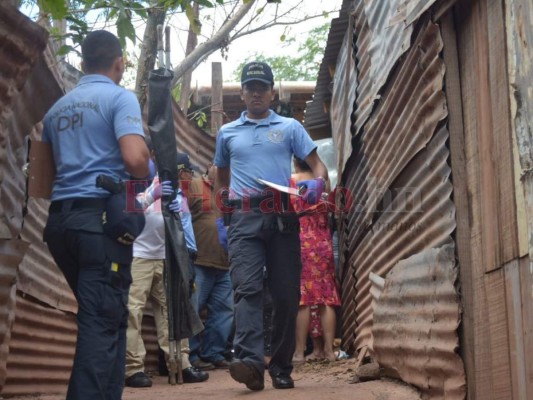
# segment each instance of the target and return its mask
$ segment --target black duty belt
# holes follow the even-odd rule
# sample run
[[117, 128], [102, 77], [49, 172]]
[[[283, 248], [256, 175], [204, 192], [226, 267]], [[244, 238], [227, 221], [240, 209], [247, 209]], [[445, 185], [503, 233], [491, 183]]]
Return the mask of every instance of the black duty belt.
[[228, 202], [228, 206], [237, 209], [259, 209], [263, 201], [268, 200], [272, 201], [275, 198], [271, 195], [269, 196], [250, 197], [245, 199], [230, 199]]
[[52, 201], [49, 208], [49, 213], [67, 212], [71, 210], [80, 209], [97, 209], [104, 210], [105, 200], [107, 199], [101, 198], [77, 198], [75, 199], [68, 199], [62, 200]]

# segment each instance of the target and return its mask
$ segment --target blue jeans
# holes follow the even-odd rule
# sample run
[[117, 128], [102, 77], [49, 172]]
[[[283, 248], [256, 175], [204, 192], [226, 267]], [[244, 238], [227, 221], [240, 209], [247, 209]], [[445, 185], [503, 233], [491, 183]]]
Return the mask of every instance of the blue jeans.
[[200, 358], [206, 361], [214, 362], [224, 359], [224, 352], [226, 348], [228, 338], [231, 332], [233, 320], [233, 294], [229, 271], [210, 267], [195, 265], [195, 269], [196, 275], [195, 280], [196, 290], [193, 295], [192, 300], [197, 312], [207, 306], [207, 318], [205, 322], [205, 328], [203, 332], [191, 338], [189, 342], [190, 352], [189, 358], [192, 363]]

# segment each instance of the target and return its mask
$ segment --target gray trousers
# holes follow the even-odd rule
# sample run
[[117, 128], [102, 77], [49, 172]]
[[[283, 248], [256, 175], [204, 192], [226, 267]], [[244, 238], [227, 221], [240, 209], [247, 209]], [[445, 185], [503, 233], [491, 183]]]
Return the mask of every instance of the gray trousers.
[[281, 232], [278, 226], [278, 215], [274, 213], [263, 213], [257, 210], [251, 211], [237, 211], [233, 213], [228, 233], [230, 266], [230, 274], [234, 293], [235, 315], [235, 329], [234, 345], [235, 357], [254, 366], [260, 373], [264, 373], [263, 298], [263, 266], [267, 268], [267, 283], [271, 293], [273, 313], [272, 319], [271, 360], [268, 371], [273, 375], [292, 373], [292, 359], [295, 348], [295, 323], [299, 305], [301, 264], [298, 218], [294, 215], [289, 217], [285, 232]]

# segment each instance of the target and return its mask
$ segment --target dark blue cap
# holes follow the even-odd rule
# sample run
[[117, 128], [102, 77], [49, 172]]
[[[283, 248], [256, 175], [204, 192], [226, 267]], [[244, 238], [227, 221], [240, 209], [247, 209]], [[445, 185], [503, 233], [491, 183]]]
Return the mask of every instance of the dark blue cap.
[[199, 167], [191, 163], [188, 154], [184, 153], [179, 153], [178, 151], [177, 156], [177, 167], [178, 171], [182, 171], [180, 170], [185, 169], [191, 170], [200, 171]]
[[244, 66], [242, 71], [241, 78], [241, 85], [245, 84], [252, 81], [260, 81], [270, 85], [274, 85], [274, 79], [272, 71], [269, 65], [263, 62], [254, 61], [249, 63]]

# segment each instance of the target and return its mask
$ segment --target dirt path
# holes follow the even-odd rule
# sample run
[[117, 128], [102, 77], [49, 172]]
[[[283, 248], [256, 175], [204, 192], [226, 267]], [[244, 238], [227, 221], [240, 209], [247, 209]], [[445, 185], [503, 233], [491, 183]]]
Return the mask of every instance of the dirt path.
[[[347, 359], [328, 364], [306, 364], [296, 368], [293, 374], [296, 387], [290, 390], [277, 390], [272, 388], [270, 379], [266, 373], [265, 391], [253, 392], [232, 380], [227, 370], [220, 370], [210, 371], [210, 379], [203, 383], [171, 386], [167, 384], [167, 377], [153, 377], [154, 386], [147, 389], [138, 389], [126, 388], [122, 400], [146, 400], [205, 399], [230, 400], [238, 398], [260, 400], [279, 400], [287, 398], [294, 400], [335, 400], [346, 399], [369, 400], [420, 400], [420, 396], [416, 391], [404, 384], [390, 380], [380, 380], [354, 384], [350, 383], [354, 376], [353, 368], [354, 359]], [[38, 396], [10, 398], [20, 400], [64, 400], [64, 395], [42, 395]]]

